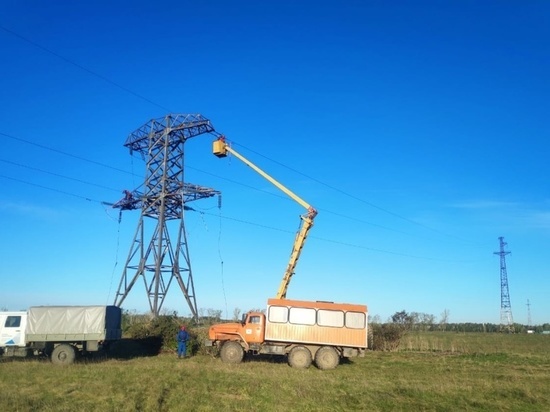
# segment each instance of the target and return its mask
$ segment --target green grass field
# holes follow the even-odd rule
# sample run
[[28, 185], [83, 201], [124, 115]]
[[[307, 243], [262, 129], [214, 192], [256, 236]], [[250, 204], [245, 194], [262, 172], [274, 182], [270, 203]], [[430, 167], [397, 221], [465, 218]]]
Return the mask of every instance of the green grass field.
[[399, 352], [368, 352], [366, 357], [351, 360], [330, 371], [320, 371], [313, 366], [306, 370], [297, 370], [289, 367], [283, 359], [253, 358], [239, 365], [225, 365], [217, 358], [205, 355], [180, 360], [172, 353], [121, 360], [82, 361], [67, 367], [58, 367], [43, 359], [3, 359], [0, 363], [0, 410], [7, 411], [404, 411], [550, 411], [550, 336], [533, 335], [425, 333], [405, 335]]

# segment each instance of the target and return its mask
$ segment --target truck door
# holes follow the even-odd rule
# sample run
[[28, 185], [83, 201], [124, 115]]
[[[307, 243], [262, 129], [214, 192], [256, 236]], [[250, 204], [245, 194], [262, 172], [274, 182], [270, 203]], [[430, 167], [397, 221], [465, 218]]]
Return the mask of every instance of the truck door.
[[265, 321], [265, 317], [263, 314], [255, 313], [249, 315], [244, 326], [245, 338], [248, 343], [261, 343], [264, 341]]
[[0, 335], [0, 346], [25, 346], [25, 340], [24, 342], [25, 335], [26, 319], [26, 315], [20, 314], [9, 314], [9, 313], [2, 316], [3, 321], [0, 327], [1, 328]]

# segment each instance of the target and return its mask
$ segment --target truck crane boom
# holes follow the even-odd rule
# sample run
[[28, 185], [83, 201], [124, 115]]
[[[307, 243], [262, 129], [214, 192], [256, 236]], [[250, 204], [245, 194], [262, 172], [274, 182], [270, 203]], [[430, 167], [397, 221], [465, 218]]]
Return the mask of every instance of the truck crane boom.
[[233, 149], [226, 143], [225, 138], [222, 136], [213, 142], [213, 154], [219, 158], [226, 157], [228, 152], [236, 157], [263, 177], [274, 185], [307, 210], [305, 214], [300, 215], [301, 223], [293, 244], [289, 262], [286, 269], [282, 280], [276, 295], [276, 299], [285, 299], [288, 287], [295, 270], [298, 261], [310, 229], [313, 225], [314, 219], [317, 214], [317, 210], [304, 200], [265, 172], [257, 166]]

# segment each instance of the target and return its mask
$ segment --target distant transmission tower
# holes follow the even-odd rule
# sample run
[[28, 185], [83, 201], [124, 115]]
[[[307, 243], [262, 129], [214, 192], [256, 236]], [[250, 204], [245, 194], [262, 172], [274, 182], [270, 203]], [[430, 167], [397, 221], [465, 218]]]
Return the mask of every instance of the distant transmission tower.
[[116, 294], [114, 305], [121, 306], [138, 279], [143, 279], [148, 298], [151, 313], [158, 317], [171, 283], [175, 279], [184, 295], [193, 317], [198, 320], [198, 314], [184, 221], [184, 210], [193, 210], [186, 205], [188, 202], [219, 195], [218, 191], [184, 182], [184, 143], [190, 138], [205, 133], [217, 134], [209, 120], [198, 114], [171, 114], [161, 118], [152, 120], [130, 134], [124, 145], [129, 148], [131, 153], [137, 150], [146, 162], [146, 173], [143, 193], [136, 191], [124, 191], [125, 197], [112, 206], [124, 210], [141, 209], [141, 215]]
[[507, 274], [506, 263], [505, 256], [511, 253], [511, 252], [503, 250], [507, 244], [504, 240], [504, 237], [499, 237], [500, 245], [500, 251], [493, 253], [500, 256], [500, 270], [501, 292], [501, 306], [500, 319], [501, 329], [511, 332], [513, 331], [513, 318], [511, 308]]
[[530, 327], [532, 323], [530, 307], [531, 306], [530, 303], [529, 299], [527, 299], [527, 316], [528, 314], [527, 320], [527, 324], [528, 328]]

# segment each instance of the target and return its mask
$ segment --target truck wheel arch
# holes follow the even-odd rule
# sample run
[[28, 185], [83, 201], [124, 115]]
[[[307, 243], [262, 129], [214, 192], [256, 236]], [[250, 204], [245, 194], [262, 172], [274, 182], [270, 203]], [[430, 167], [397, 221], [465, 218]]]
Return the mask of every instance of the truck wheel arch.
[[221, 348], [226, 342], [233, 341], [239, 342], [246, 352], [250, 349], [249, 345], [246, 341], [246, 340], [241, 334], [237, 333], [224, 333], [223, 336], [216, 336], [216, 337], [213, 341], [217, 347], [221, 349]]

